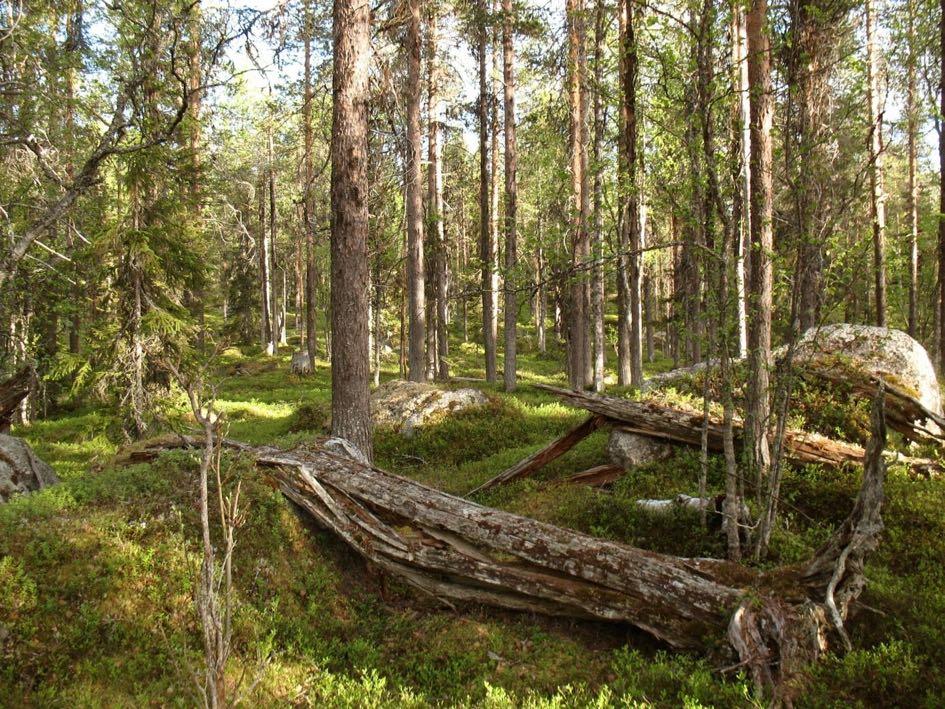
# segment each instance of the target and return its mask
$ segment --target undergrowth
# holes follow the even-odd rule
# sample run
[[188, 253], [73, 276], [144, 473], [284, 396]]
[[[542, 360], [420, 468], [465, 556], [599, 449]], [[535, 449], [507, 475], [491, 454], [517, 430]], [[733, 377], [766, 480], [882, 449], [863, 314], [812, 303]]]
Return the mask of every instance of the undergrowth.
[[[272, 486], [238, 455], [224, 460], [229, 483], [241, 479], [250, 513], [235, 550], [237, 612], [234, 675], [261, 676], [250, 705], [351, 706], [761, 706], [738, 669], [724, 673], [708, 659], [670, 651], [630, 628], [463, 606], [451, 610], [395, 582], [383, 583], [334, 537], [305, 524]], [[0, 706], [80, 706], [143, 705], [191, 706], [197, 698], [191, 672], [200, 662], [200, 635], [191, 597], [197, 566], [197, 457], [185, 452], [166, 454], [151, 464], [121, 465], [112, 461], [118, 445], [106, 412], [82, 408], [17, 431], [60, 473], [63, 483], [0, 508]], [[945, 642], [945, 481], [916, 479], [893, 467], [888, 479], [883, 542], [869, 561], [863, 607], [849, 624], [855, 651], [812, 666], [799, 706], [940, 706], [945, 700], [945, 682], [939, 673]], [[606, 492], [563, 485], [561, 477], [605, 462], [606, 432], [597, 432], [534, 477], [485, 492], [476, 501], [655, 551], [690, 556], [721, 556], [722, 537], [702, 530], [697, 516], [684, 512], [659, 517], [640, 510], [635, 500], [697, 492], [698, 454], [680, 449], [669, 461], [634, 470]], [[564, 381], [558, 357], [530, 352], [520, 355], [521, 387], [514, 396], [485, 385], [490, 404], [440, 420], [408, 439], [390, 431], [376, 432], [376, 462], [389, 471], [462, 495], [579, 422], [583, 416], [529, 385]], [[228, 435], [248, 442], [292, 446], [324, 433], [330, 409], [328, 366], [320, 360], [315, 376], [299, 379], [288, 374], [288, 357], [270, 359], [229, 350], [220, 366], [219, 404], [229, 422]], [[771, 564], [796, 562], [808, 557], [848, 513], [858, 488], [859, 470], [831, 471], [810, 467], [787, 470], [782, 492], [782, 523], [775, 536]], [[481, 353], [472, 344], [454, 348], [452, 371], [481, 377]], [[711, 459], [708, 483], [713, 494], [723, 488], [723, 465]], [[838, 399], [799, 392], [812, 408], [839, 406]]]

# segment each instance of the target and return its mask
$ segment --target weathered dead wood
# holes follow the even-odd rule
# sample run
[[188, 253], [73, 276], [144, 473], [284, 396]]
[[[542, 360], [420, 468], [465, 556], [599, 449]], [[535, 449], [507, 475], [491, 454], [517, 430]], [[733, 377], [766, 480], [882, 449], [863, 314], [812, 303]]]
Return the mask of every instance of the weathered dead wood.
[[593, 487], [601, 487], [611, 484], [616, 481], [626, 473], [625, 469], [621, 466], [610, 464], [603, 464], [572, 475], [560, 482], [566, 483], [587, 485]]
[[568, 451], [581, 441], [599, 428], [606, 421], [603, 417], [595, 414], [548, 445], [525, 459], [482, 484], [468, 493], [470, 495], [489, 489], [499, 484], [530, 475]]
[[[692, 411], [650, 401], [635, 401], [586, 393], [544, 385], [536, 385], [575, 406], [605, 417], [614, 426], [626, 431], [696, 447], [700, 446], [704, 423], [702, 412]], [[815, 433], [789, 429], [785, 433], [784, 449], [787, 459], [798, 464], [819, 464], [832, 468], [838, 468], [846, 464], [862, 465], [865, 460], [865, 451], [861, 446], [831, 439]], [[886, 453], [887, 457], [892, 458], [908, 466], [914, 471], [925, 475], [940, 472], [938, 463], [929, 459], [909, 457]], [[708, 422], [708, 449], [713, 452], [721, 452], [723, 448], [723, 422], [711, 416]], [[737, 416], [733, 423], [736, 447], [742, 445], [744, 422]]]
[[[435, 597], [552, 614], [630, 623], [676, 648], [704, 651], [726, 637], [730, 658], [750, 669], [760, 684], [775, 688], [825, 649], [828, 632], [842, 629], [842, 621], [863, 585], [862, 558], [875, 544], [881, 525], [880, 511], [885, 467], [880, 456], [884, 432], [880, 410], [878, 442], [872, 445], [863, 486], [850, 517], [810, 563], [762, 573], [725, 560], [677, 558], [603, 540], [460, 499], [330, 451], [323, 445], [291, 451], [227, 441], [226, 446], [247, 453], [279, 482], [282, 492], [323, 527], [332, 530], [369, 561]], [[178, 437], [152, 443], [127, 455], [130, 460], [144, 460], [168, 448], [199, 444], [199, 439]]]
[[824, 382], [848, 389], [851, 395], [870, 401], [874, 399], [882, 386], [885, 394], [886, 425], [913, 442], [945, 442], [945, 418], [927, 408], [917, 399], [901, 387], [889, 382], [875, 374], [849, 367], [839, 368], [814, 362], [798, 368], [800, 375], [809, 381]]
[[0, 434], [9, 432], [16, 409], [28, 394], [30, 389], [31, 371], [28, 367], [23, 367], [10, 378], [0, 383]]

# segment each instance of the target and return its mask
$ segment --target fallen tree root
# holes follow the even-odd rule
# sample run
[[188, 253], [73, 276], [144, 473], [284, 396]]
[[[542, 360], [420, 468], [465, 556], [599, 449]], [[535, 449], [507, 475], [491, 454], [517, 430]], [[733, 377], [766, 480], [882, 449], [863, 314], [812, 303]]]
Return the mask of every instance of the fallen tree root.
[[[880, 401], [874, 419], [875, 438], [870, 448], [863, 485], [850, 517], [809, 563], [762, 573], [725, 560], [672, 557], [600, 539], [457, 498], [326, 449], [326, 444], [293, 452], [226, 441], [225, 445], [250, 455], [279, 482], [281, 491], [319, 524], [338, 535], [357, 552], [381, 568], [435, 597], [551, 614], [630, 623], [675, 648], [705, 651], [723, 641], [730, 659], [750, 669], [757, 684], [773, 689], [776, 698], [792, 684], [786, 681], [825, 650], [828, 634], [840, 632], [848, 609], [863, 587], [862, 558], [874, 546], [882, 525], [880, 515], [885, 466], [881, 456], [885, 438]], [[199, 440], [183, 437], [154, 442], [127, 455], [130, 460], [147, 459], [166, 449], [199, 444]]]

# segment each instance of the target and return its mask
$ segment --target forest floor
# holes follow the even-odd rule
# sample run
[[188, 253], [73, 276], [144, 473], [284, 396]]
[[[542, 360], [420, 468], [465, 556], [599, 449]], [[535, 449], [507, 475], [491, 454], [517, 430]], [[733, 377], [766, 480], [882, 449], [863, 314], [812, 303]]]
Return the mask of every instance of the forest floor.
[[[235, 562], [236, 615], [234, 675], [260, 676], [249, 705], [382, 706], [472, 705], [481, 706], [755, 706], [748, 681], [738, 672], [722, 676], [706, 658], [670, 652], [632, 628], [468, 607], [446, 608], [398, 583], [384, 584], [334, 537], [304, 525], [272, 486], [240, 458], [226, 458], [227, 479], [241, 478], [249, 516], [239, 534]], [[64, 483], [0, 507], [0, 706], [192, 705], [197, 697], [192, 672], [201, 663], [200, 632], [191, 597], [198, 564], [197, 457], [189, 452], [168, 453], [152, 464], [124, 465], [115, 462], [117, 423], [101, 409], [85, 408], [17, 430], [57, 470]], [[809, 684], [798, 703], [803, 706], [943, 706], [945, 698], [945, 479], [915, 479], [895, 467], [889, 473], [883, 542], [868, 564], [864, 605], [849, 625], [855, 649], [843, 657], [830, 656], [811, 670]], [[540, 356], [528, 350], [519, 356], [520, 390], [512, 396], [481, 384], [492, 398], [489, 406], [443, 419], [407, 439], [387, 430], [376, 432], [376, 463], [385, 469], [461, 495], [581, 421], [583, 413], [563, 406], [530, 385], [564, 382], [561, 353]], [[606, 432], [597, 432], [531, 480], [515, 482], [481, 495], [477, 501], [644, 548], [682, 555], [723, 555], [722, 538], [703, 533], [694, 515], [653, 516], [636, 508], [635, 499], [697, 493], [698, 453], [681, 450], [670, 461], [627, 474], [611, 493], [554, 484], [554, 480], [605, 461]], [[272, 359], [230, 348], [219, 370], [218, 406], [226, 412], [229, 437], [289, 447], [323, 432], [330, 400], [328, 368], [322, 360], [314, 377], [288, 375], [288, 354]], [[861, 471], [831, 472], [810, 467], [788, 471], [783, 490], [785, 516], [773, 544], [773, 564], [804, 560], [850, 511]], [[472, 344], [457, 346], [451, 365], [459, 375], [481, 377], [481, 352]], [[722, 489], [722, 463], [710, 461], [709, 490]], [[166, 412], [169, 420], [185, 423], [182, 400]], [[384, 377], [396, 376], [395, 361]]]

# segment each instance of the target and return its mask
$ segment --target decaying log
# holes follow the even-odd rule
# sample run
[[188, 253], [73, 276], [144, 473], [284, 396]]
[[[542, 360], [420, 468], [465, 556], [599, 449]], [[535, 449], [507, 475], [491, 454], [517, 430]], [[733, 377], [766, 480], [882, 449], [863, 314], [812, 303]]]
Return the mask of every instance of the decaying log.
[[471, 495], [489, 489], [499, 484], [522, 477], [527, 476], [561, 456], [600, 427], [604, 422], [604, 418], [594, 413], [582, 423], [548, 445], [515, 465], [477, 487], [467, 494]]
[[16, 409], [28, 394], [30, 388], [31, 372], [28, 367], [24, 367], [11, 377], [0, 383], [0, 434], [9, 432]]
[[[626, 431], [696, 447], [700, 447], [703, 425], [703, 413], [649, 401], [636, 401], [581, 392], [538, 384], [538, 387], [555, 395], [570, 404], [606, 418], [608, 423]], [[789, 429], [785, 433], [784, 448], [786, 459], [798, 464], [819, 464], [832, 468], [838, 468], [846, 464], [862, 465], [865, 460], [865, 451], [861, 446], [831, 439], [815, 433]], [[938, 462], [928, 459], [902, 456], [883, 452], [887, 457], [907, 465], [914, 471], [927, 475], [940, 472]], [[708, 449], [713, 452], [721, 452], [723, 448], [723, 422], [715, 417], [710, 417], [708, 424]], [[744, 423], [736, 416], [733, 423], [736, 447], [742, 444]]]
[[[439, 599], [474, 602], [514, 609], [632, 624], [675, 648], [706, 651], [724, 637], [731, 659], [750, 670], [759, 684], [775, 688], [826, 648], [828, 634], [841, 628], [848, 609], [863, 587], [862, 562], [881, 529], [880, 513], [885, 466], [880, 455], [885, 434], [879, 402], [876, 443], [870, 447], [864, 484], [850, 517], [809, 564], [761, 572], [728, 561], [674, 557], [599, 539], [455, 497], [328, 450], [325, 444], [291, 451], [226, 442], [227, 446], [249, 454], [279, 482], [282, 492], [323, 527], [332, 530], [357, 552], [381, 568]], [[200, 444], [198, 439], [176, 438], [153, 443], [127, 457], [140, 461], [168, 448]]]
[[849, 389], [851, 395], [870, 401], [874, 399], [882, 386], [885, 393], [885, 401], [886, 423], [888, 427], [900, 433], [909, 440], [917, 442], [945, 442], [945, 418], [927, 408], [916, 398], [896, 384], [889, 382], [875, 374], [849, 367], [840, 368], [814, 362], [800, 367], [799, 372], [802, 378], [815, 382], [824, 382]]
[[603, 464], [572, 475], [560, 482], [587, 485], [593, 487], [602, 487], [613, 483], [625, 474], [625, 469], [621, 466], [610, 464]]

